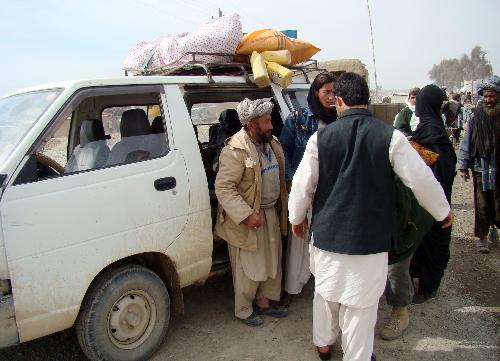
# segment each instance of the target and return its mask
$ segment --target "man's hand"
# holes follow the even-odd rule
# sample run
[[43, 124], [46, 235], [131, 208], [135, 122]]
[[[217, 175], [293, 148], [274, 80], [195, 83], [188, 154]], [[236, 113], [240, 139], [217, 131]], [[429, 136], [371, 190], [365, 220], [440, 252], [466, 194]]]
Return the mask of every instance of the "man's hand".
[[459, 171], [461, 176], [466, 183], [470, 178], [470, 174], [468, 169], [460, 169]]
[[242, 223], [243, 223], [255, 231], [256, 229], [264, 224], [264, 220], [263, 219], [258, 213], [254, 212], [252, 214], [245, 219]]
[[451, 209], [448, 215], [442, 222], [442, 229], [450, 227], [452, 224], [454, 219], [454, 215], [452, 211]]
[[300, 239], [304, 240], [305, 236], [305, 232], [307, 231], [308, 227], [308, 222], [307, 218], [300, 224], [296, 225], [292, 225], [292, 233]]

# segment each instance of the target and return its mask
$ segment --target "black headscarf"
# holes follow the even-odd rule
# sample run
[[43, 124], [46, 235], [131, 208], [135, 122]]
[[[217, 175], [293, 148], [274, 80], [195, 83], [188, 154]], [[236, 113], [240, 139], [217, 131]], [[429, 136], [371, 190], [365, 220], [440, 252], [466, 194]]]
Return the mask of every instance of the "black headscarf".
[[435, 176], [440, 183], [444, 190], [449, 202], [451, 201], [451, 194], [453, 182], [455, 174], [456, 156], [454, 149], [447, 133], [440, 112], [441, 106], [444, 99], [442, 90], [437, 85], [426, 85], [418, 94], [416, 100], [416, 113], [420, 121], [411, 139], [412, 140], [432, 151], [438, 153], [438, 160], [431, 168]]
[[312, 86], [309, 90], [308, 96], [307, 98], [308, 106], [311, 111], [315, 117], [321, 120], [327, 124], [331, 123], [337, 119], [337, 114], [336, 107], [334, 107], [330, 110], [325, 109], [321, 104], [316, 94], [315, 95], [315, 90]]
[[444, 99], [443, 92], [438, 86], [431, 84], [421, 89], [416, 98], [415, 112], [417, 117], [419, 117], [419, 123], [412, 137], [412, 140], [424, 146], [430, 144], [442, 143], [451, 145], [451, 142], [446, 131], [441, 115], [441, 107]]

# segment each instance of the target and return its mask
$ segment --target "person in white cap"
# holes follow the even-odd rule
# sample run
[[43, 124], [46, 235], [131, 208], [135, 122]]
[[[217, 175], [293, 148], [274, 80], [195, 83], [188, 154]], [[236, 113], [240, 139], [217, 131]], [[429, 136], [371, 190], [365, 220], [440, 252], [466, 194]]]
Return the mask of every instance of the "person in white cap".
[[237, 107], [238, 116], [243, 126], [241, 130], [227, 140], [219, 158], [219, 169], [215, 183], [215, 190], [219, 203], [217, 215], [216, 232], [220, 237], [227, 241], [232, 269], [235, 298], [235, 316], [245, 324], [251, 326], [260, 326], [263, 322], [260, 314], [279, 318], [287, 316], [287, 309], [269, 300], [278, 301], [280, 297], [282, 273], [281, 267], [282, 249], [281, 237], [287, 235], [287, 195], [285, 179], [285, 170], [283, 150], [276, 138], [272, 136], [271, 112], [273, 105], [268, 99], [249, 100], [245, 98]]

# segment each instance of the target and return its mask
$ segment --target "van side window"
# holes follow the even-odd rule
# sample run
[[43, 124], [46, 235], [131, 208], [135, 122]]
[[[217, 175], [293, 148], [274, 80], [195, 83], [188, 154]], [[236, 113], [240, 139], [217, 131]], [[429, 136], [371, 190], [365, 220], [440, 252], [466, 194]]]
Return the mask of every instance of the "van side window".
[[71, 121], [71, 115], [65, 118], [60, 125], [54, 132], [52, 136], [44, 141], [39, 149], [35, 152], [37, 164], [37, 178], [44, 178], [58, 174], [63, 173], [67, 158], [68, 137]]
[[138, 93], [129, 88], [110, 88], [83, 90], [75, 95], [72, 101], [49, 127], [32, 152], [27, 163], [16, 180], [16, 184], [37, 181], [51, 177], [98, 169], [144, 161], [160, 157], [168, 153], [168, 144], [164, 118], [162, 111], [160, 93], [150, 90], [162, 90], [157, 86], [150, 86]]

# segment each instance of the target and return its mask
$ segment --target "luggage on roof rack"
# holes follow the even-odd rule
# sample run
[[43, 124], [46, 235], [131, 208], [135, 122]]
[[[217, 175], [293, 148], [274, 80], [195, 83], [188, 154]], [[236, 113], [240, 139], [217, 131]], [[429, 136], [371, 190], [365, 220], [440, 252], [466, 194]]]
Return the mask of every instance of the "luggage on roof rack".
[[[189, 52], [183, 58], [188, 57], [192, 58], [184, 64], [171, 68], [164, 68], [151, 70], [135, 71], [134, 75], [151, 76], [195, 76], [206, 75], [210, 83], [214, 83], [213, 76], [243, 76], [248, 84], [254, 84], [250, 77], [252, 71], [249, 59], [249, 56], [217, 53], [193, 52]], [[328, 71], [325, 69], [319, 68], [317, 60], [310, 59], [302, 63], [291, 66], [284, 66], [293, 71], [294, 77], [302, 75], [306, 83], [311, 83], [308, 74]], [[221, 63], [204, 63], [200, 62], [197, 56], [206, 56], [209, 55], [233, 57], [233, 62]], [[129, 71], [125, 71], [125, 75], [128, 75]]]

